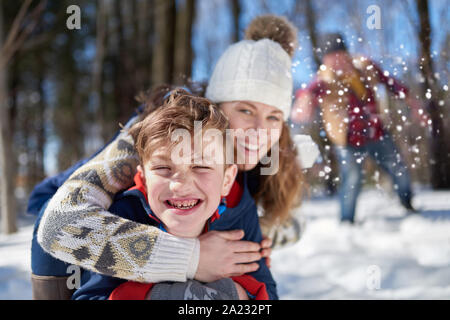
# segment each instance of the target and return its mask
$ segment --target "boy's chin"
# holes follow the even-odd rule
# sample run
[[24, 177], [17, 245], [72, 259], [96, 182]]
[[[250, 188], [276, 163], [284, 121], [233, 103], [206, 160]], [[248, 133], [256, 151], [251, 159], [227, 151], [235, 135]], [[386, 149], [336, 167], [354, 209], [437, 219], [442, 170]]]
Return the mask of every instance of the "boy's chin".
[[[187, 228], [186, 224], [178, 224], [171, 227], [167, 226], [167, 232], [175, 236], [185, 238], [195, 238], [199, 236], [201, 234], [202, 228], [199, 230], [193, 230], [194, 228]], [[200, 228], [195, 228], [197, 229], [199, 229]]]

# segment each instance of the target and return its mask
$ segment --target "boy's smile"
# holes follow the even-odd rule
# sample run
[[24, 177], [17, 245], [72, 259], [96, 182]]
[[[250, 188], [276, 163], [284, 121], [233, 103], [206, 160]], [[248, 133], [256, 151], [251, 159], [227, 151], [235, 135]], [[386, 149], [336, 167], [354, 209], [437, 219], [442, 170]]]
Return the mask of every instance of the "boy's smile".
[[174, 210], [174, 214], [186, 215], [190, 214], [194, 211], [192, 210], [199, 208], [203, 201], [203, 200], [199, 199], [185, 198], [178, 199], [172, 198], [174, 199], [169, 199], [165, 201], [166, 204], [168, 208]]

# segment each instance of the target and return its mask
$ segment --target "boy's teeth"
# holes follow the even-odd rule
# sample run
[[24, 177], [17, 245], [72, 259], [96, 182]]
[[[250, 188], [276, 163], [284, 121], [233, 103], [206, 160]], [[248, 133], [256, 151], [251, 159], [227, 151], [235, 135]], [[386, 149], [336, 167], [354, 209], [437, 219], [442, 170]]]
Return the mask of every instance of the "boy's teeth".
[[174, 201], [168, 200], [168, 203], [172, 206], [181, 209], [189, 209], [193, 207], [197, 204], [199, 200], [194, 200], [178, 201]]

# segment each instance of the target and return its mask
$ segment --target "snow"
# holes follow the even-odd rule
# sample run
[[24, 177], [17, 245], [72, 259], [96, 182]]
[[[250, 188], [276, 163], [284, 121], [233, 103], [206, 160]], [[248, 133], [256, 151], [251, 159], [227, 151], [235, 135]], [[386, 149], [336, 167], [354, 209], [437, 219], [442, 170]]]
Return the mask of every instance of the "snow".
[[275, 250], [272, 256], [272, 272], [277, 283], [281, 299], [450, 299], [450, 192], [441, 192], [421, 191], [414, 199], [414, 205], [421, 210], [421, 215], [407, 215], [395, 197], [381, 190], [368, 190], [361, 195], [358, 201], [356, 226], [343, 225], [338, 222], [339, 209], [337, 199], [314, 199], [305, 203], [301, 210], [307, 220], [307, 226], [301, 241], [291, 247]]
[[[358, 201], [357, 212], [357, 222], [355, 226], [343, 225], [338, 222], [339, 211], [337, 198], [324, 198], [316, 197], [303, 203], [301, 211], [307, 222], [307, 227], [301, 240], [297, 244], [281, 249], [274, 250], [272, 257], [272, 272], [277, 283], [281, 299], [450, 299], [450, 191], [417, 190], [413, 203], [421, 211], [420, 215], [407, 215], [394, 195], [383, 190], [370, 189], [363, 191]], [[21, 218], [19, 232], [10, 236], [0, 235], [0, 299], [31, 299], [30, 266], [30, 244], [34, 220]]]
[[31, 243], [33, 227], [33, 220], [28, 217], [20, 221], [18, 232], [10, 236], [0, 234], [0, 300], [19, 299], [32, 299], [30, 275], [31, 276], [30, 266], [31, 256]]

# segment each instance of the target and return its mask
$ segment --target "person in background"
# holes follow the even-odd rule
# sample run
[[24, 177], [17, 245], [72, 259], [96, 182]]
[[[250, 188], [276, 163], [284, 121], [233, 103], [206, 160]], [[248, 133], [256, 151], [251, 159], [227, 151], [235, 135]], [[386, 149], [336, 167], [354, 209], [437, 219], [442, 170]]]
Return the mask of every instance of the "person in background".
[[314, 114], [315, 107], [319, 107], [325, 131], [333, 146], [339, 166], [340, 182], [339, 199], [340, 203], [341, 221], [353, 224], [355, 220], [355, 210], [358, 196], [362, 186], [362, 166], [365, 159], [370, 156], [392, 179], [397, 193], [403, 206], [411, 213], [416, 211], [411, 203], [413, 194], [408, 170], [400, 155], [389, 133], [385, 130], [377, 108], [376, 94], [373, 88], [382, 83], [397, 97], [404, 100], [412, 109], [416, 118], [422, 121], [427, 121], [426, 115], [420, 113], [420, 104], [409, 92], [407, 88], [379, 68], [376, 63], [363, 56], [352, 56], [347, 50], [344, 38], [339, 33], [330, 33], [323, 36], [317, 51], [321, 56], [322, 63], [315, 78], [307, 87], [296, 92], [296, 98], [291, 113], [291, 120], [298, 124], [310, 122]]

